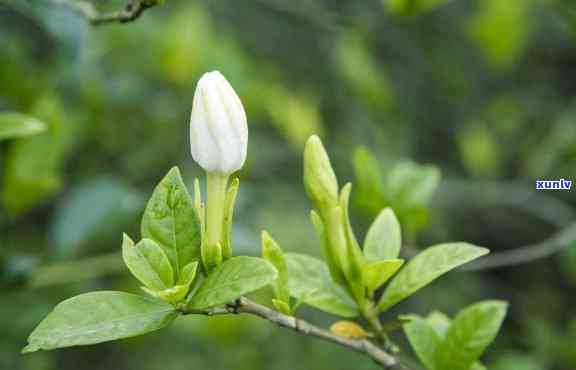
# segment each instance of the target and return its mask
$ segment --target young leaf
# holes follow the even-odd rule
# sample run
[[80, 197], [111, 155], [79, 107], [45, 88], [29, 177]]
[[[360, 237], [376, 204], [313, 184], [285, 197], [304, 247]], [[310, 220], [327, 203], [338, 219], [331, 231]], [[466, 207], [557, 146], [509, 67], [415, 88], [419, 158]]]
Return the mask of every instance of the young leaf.
[[290, 294], [294, 297], [310, 305], [326, 312], [345, 317], [354, 317], [358, 315], [358, 310], [354, 302], [341, 287], [333, 283], [326, 265], [323, 261], [310, 256], [299, 254], [290, 253], [285, 255], [288, 268]]
[[47, 129], [47, 125], [43, 122], [35, 118], [22, 113], [12, 112], [2, 112], [0, 115], [0, 140], [24, 137], [34, 135], [42, 132]]
[[[409, 323], [403, 325], [404, 331], [414, 351], [422, 363], [428, 370], [436, 370], [435, 364], [434, 355], [440, 343], [441, 339], [431, 325], [424, 319], [417, 317], [412, 319]], [[449, 370], [447, 367], [445, 370]]]
[[194, 210], [194, 206], [177, 167], [173, 167], [156, 187], [151, 198], [148, 203], [142, 221], [142, 237], [154, 240], [164, 248], [173, 266], [177, 277], [184, 266], [200, 258], [200, 252], [201, 236], [199, 220]]
[[175, 308], [171, 305], [161, 301], [128, 293], [109, 291], [100, 291], [80, 295], [61, 302], [34, 330], [28, 339], [28, 345], [23, 349], [24, 353], [72, 346], [93, 344], [140, 335], [165, 327], [172, 322], [177, 315]]
[[200, 310], [231, 302], [235, 299], [245, 294], [261, 288], [271, 283], [277, 276], [277, 272], [273, 265], [266, 261], [260, 258], [243, 256], [233, 257], [213, 269], [194, 294], [189, 300], [188, 308]]
[[484, 301], [467, 307], [458, 314], [454, 319], [448, 330], [444, 339], [440, 344], [435, 355], [435, 361], [437, 369], [456, 370], [469, 370], [479, 358], [486, 348], [495, 338], [505, 317], [507, 309], [507, 303], [500, 301]]
[[125, 234], [123, 235], [122, 253], [125, 264], [135, 277], [143, 284], [150, 289], [155, 290], [163, 290], [170, 287], [174, 284], [173, 270], [167, 256], [161, 247], [153, 241], [149, 239], [144, 239], [135, 245], [131, 239]]
[[378, 304], [379, 311], [384, 311], [411, 295], [443, 274], [459, 266], [486, 254], [490, 252], [488, 249], [475, 246], [467, 243], [458, 242], [435, 245], [426, 249], [409, 261], [406, 265], [395, 277], [387, 287]]
[[239, 178], [234, 178], [229, 186], [226, 194], [224, 210], [224, 216], [222, 234], [223, 232], [222, 247], [222, 256], [224, 260], [229, 259], [232, 255], [231, 235], [232, 229], [232, 224], [234, 209], [237, 193], [239, 186]]
[[194, 261], [184, 267], [181, 272], [179, 279], [177, 283], [179, 285], [183, 285], [190, 286], [196, 276], [197, 270], [199, 263], [198, 261]]
[[370, 260], [383, 260], [396, 259], [399, 254], [401, 246], [401, 232], [400, 225], [392, 209], [390, 208], [384, 208], [378, 215], [367, 232], [363, 247], [365, 257]]
[[369, 291], [373, 291], [377, 289], [381, 286], [393, 276], [403, 264], [405, 260], [399, 259], [390, 259], [392, 260], [387, 260], [372, 262], [369, 263], [364, 266], [362, 272], [364, 285]]
[[276, 299], [272, 299], [272, 303], [275, 308], [280, 312], [286, 315], [293, 315], [293, 310], [287, 302], [278, 300]]
[[437, 311], [433, 311], [425, 319], [428, 324], [434, 328], [439, 337], [443, 339], [451, 323], [451, 319], [447, 316], [441, 312]]
[[286, 262], [282, 251], [280, 247], [270, 236], [266, 231], [262, 231], [262, 257], [274, 265], [278, 272], [278, 277], [272, 285], [274, 292], [275, 298], [280, 301], [284, 302], [288, 305], [290, 297], [288, 286], [288, 274]]

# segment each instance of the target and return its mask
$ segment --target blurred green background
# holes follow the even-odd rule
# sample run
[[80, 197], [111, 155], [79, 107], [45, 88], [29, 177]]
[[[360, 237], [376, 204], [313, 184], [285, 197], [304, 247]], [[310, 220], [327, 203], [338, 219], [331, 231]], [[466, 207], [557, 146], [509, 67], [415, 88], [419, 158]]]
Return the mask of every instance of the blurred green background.
[[[139, 220], [154, 185], [172, 165], [179, 165], [189, 186], [201, 172], [189, 155], [188, 121], [195, 84], [202, 72], [218, 69], [226, 75], [243, 100], [248, 115], [250, 134], [248, 161], [243, 169], [234, 230], [235, 254], [259, 254], [259, 231], [266, 227], [285, 250], [320, 255], [320, 247], [308, 218], [309, 205], [301, 182], [303, 142], [311, 133], [318, 133], [325, 142], [341, 182], [354, 181], [354, 227], [361, 236], [380, 207], [392, 205], [402, 220], [408, 252], [440, 241], [465, 240], [490, 248], [496, 254], [545, 240], [576, 223], [576, 197], [572, 191], [535, 192], [535, 179], [576, 179], [576, 4], [571, 0], [253, 0], [171, 0], [148, 11], [134, 23], [93, 27], [76, 13], [49, 0], [0, 0], [0, 112], [22, 112], [46, 123], [47, 130], [37, 135], [0, 141], [0, 370], [184, 369], [373, 369], [377, 367], [361, 355], [245, 317], [181, 318], [168, 329], [147, 336], [100, 345], [19, 355], [28, 334], [56, 303], [75, 294], [106, 288], [138, 292], [138, 285], [123, 267], [119, 252], [122, 230], [137, 238]], [[453, 272], [398, 307], [392, 314], [412, 312], [424, 314], [437, 308], [451, 314], [469, 303], [488, 298], [506, 299], [512, 304], [504, 328], [484, 359], [490, 370], [576, 370], [576, 244], [573, 232], [558, 243], [542, 248], [549, 257], [498, 268]], [[299, 314], [326, 327], [336, 318], [305, 308]], [[123, 7], [121, 1], [96, 1], [103, 10]], [[413, 356], [401, 334], [395, 338], [408, 356]]]

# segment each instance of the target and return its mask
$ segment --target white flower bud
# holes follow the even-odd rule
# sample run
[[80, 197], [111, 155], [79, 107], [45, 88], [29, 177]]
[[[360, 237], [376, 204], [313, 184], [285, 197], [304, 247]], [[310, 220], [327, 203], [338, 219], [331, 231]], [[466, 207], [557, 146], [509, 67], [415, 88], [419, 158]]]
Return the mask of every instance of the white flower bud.
[[217, 70], [203, 75], [197, 85], [194, 97], [190, 123], [190, 134], [191, 152], [195, 161], [208, 172], [228, 175], [240, 169], [243, 165], [246, 157], [248, 134], [246, 114], [239, 98], [225, 77]]

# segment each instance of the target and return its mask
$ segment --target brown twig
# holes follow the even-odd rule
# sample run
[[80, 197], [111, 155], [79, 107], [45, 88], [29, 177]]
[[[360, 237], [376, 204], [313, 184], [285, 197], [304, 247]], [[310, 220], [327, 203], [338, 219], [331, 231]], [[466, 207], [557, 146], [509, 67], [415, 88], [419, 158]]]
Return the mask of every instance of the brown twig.
[[233, 303], [227, 305], [223, 308], [219, 308], [201, 311], [192, 310], [182, 307], [181, 310], [184, 314], [201, 314], [209, 316], [227, 314], [237, 314], [244, 313], [256, 316], [276, 324], [281, 327], [291, 329], [303, 335], [316, 337], [328, 341], [332, 342], [369, 356], [375, 363], [379, 364], [382, 368], [392, 370], [407, 370], [399, 361], [395, 356], [387, 352], [373, 343], [365, 339], [361, 340], [344, 338], [333, 334], [329, 331], [318, 327], [300, 319], [280, 313], [265, 306], [256, 303], [242, 297], [238, 299]]
[[124, 23], [131, 22], [137, 19], [142, 15], [144, 11], [159, 4], [159, 0], [129, 0], [123, 9], [117, 11], [102, 13], [97, 10], [92, 3], [82, 0], [50, 0], [56, 4], [66, 6], [70, 8], [85, 17], [91, 24], [96, 25], [111, 23]]

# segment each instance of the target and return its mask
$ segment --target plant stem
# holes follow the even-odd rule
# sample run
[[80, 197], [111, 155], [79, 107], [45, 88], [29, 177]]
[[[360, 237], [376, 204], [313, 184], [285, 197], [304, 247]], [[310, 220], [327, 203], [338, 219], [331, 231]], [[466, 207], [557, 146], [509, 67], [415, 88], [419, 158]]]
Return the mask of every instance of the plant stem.
[[283, 314], [267, 307], [253, 302], [243, 297], [241, 297], [234, 302], [229, 304], [222, 308], [216, 308], [204, 311], [188, 310], [184, 307], [180, 307], [182, 314], [200, 314], [209, 316], [227, 314], [233, 314], [244, 313], [256, 316], [276, 324], [281, 327], [287, 328], [295, 331], [303, 335], [316, 337], [328, 341], [332, 342], [364, 354], [368, 356], [383, 369], [396, 370], [406, 370], [396, 357], [373, 343], [365, 339], [351, 339], [335, 335], [329, 331], [318, 327], [300, 319]]

